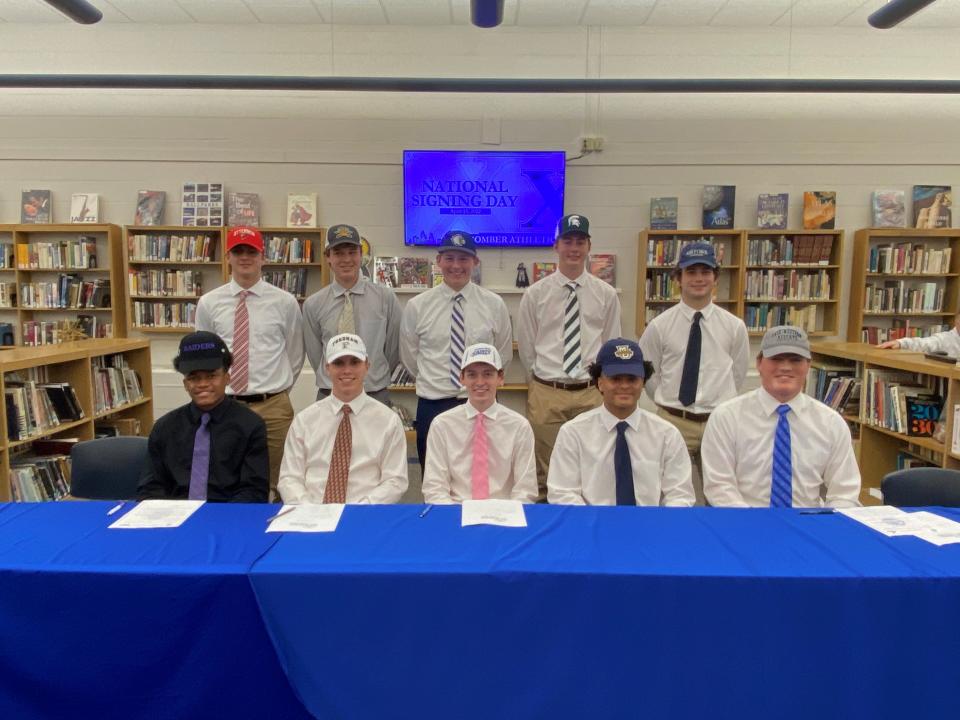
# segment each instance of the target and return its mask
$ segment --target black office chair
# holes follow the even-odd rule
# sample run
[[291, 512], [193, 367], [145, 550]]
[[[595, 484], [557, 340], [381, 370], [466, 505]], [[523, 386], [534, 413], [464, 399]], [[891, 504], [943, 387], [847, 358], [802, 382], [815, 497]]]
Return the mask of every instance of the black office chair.
[[960, 471], [935, 467], [916, 467], [889, 473], [882, 479], [881, 488], [885, 505], [900, 507], [922, 507], [927, 506], [960, 507]]
[[71, 448], [71, 473], [70, 494], [76, 498], [109, 500], [135, 500], [140, 477], [147, 460], [148, 438], [136, 436], [119, 436], [102, 438], [78, 443]]

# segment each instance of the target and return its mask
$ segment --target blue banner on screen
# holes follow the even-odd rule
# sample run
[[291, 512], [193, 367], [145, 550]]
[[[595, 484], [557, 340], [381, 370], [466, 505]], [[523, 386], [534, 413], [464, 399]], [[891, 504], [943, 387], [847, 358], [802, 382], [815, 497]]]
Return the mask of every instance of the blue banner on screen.
[[407, 245], [438, 245], [445, 232], [454, 228], [471, 232], [480, 247], [524, 247], [553, 245], [556, 224], [563, 215], [565, 168], [565, 153], [561, 151], [538, 152], [436, 151], [406, 150], [404, 154], [404, 197], [405, 241]]

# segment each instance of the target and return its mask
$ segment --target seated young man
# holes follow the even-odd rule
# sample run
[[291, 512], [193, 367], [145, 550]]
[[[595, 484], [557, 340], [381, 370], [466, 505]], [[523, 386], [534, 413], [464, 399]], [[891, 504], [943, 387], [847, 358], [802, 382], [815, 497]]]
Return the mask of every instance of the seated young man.
[[353, 503], [389, 504], [398, 502], [408, 486], [405, 436], [399, 417], [387, 406], [373, 399], [364, 392], [364, 382], [369, 366], [365, 345], [359, 336], [345, 333], [333, 336], [325, 346], [326, 369], [331, 381], [331, 394], [295, 415], [286, 439], [278, 486], [283, 502], [288, 504]]
[[497, 349], [490, 344], [478, 343], [466, 348], [461, 364], [460, 380], [467, 393], [467, 403], [441, 413], [434, 419], [427, 442], [426, 468], [422, 487], [425, 502], [439, 504], [461, 503], [466, 499], [513, 499], [529, 503], [535, 502], [538, 494], [534, 453], [534, 438], [532, 429], [525, 417], [496, 402], [496, 391], [505, 382], [501, 358]]
[[861, 478], [853, 450], [850, 430], [841, 415], [831, 408], [803, 392], [810, 364], [810, 348], [806, 333], [799, 327], [779, 326], [768, 330], [763, 337], [756, 363], [762, 387], [723, 403], [712, 413], [705, 430], [701, 452], [704, 471], [704, 491], [709, 505], [728, 507], [851, 507], [859, 505]]
[[689, 455], [680, 430], [657, 415], [639, 408], [638, 402], [650, 370], [637, 343], [620, 337], [604, 342], [589, 373], [597, 382], [603, 401], [601, 406], [580, 415], [561, 426], [550, 460], [547, 483], [549, 502], [553, 504], [600, 505], [692, 506], [695, 500]]
[[149, 459], [139, 486], [138, 499], [164, 498], [199, 499], [214, 502], [266, 502], [268, 498], [269, 466], [265, 423], [256, 413], [226, 395], [232, 357], [223, 340], [212, 332], [194, 332], [181, 340], [174, 366], [184, 377], [183, 384], [192, 401], [166, 414], [156, 422], [149, 437]]

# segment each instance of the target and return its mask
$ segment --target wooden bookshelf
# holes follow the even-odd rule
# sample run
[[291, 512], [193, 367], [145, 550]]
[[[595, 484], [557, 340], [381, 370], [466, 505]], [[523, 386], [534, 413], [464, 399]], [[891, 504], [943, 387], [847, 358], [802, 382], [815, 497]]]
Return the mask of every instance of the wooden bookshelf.
[[[92, 316], [98, 325], [103, 324], [109, 325], [109, 337], [125, 338], [127, 327], [124, 294], [123, 263], [120, 227], [112, 224], [20, 224], [0, 226], [0, 243], [11, 243], [14, 254], [13, 262], [8, 256], [0, 271], [0, 282], [14, 282], [17, 290], [17, 306], [0, 308], [0, 322], [12, 323], [17, 344], [25, 344], [24, 324], [31, 321], [44, 322], [76, 321], [80, 315]], [[106, 305], [98, 307], [84, 307], [26, 306], [23, 291], [24, 285], [36, 283], [56, 283], [63, 274], [75, 275], [85, 282], [109, 281], [110, 292], [105, 298]], [[67, 265], [63, 267], [41, 267], [24, 260], [39, 243], [77, 242], [81, 237], [88, 238], [94, 243], [93, 267]]]
[[[803, 326], [810, 336], [837, 336], [840, 331], [840, 311], [842, 300], [842, 284], [841, 265], [843, 257], [843, 230], [747, 230], [745, 234], [744, 266], [742, 284], [744, 295], [742, 314], [751, 336], [762, 336], [766, 329], [775, 325], [790, 324]], [[819, 287], [812, 293], [785, 292], [783, 296], [760, 295], [753, 291], [758, 283], [758, 276], [776, 279], [783, 278], [786, 285], [792, 279], [801, 285], [806, 282]], [[803, 262], [796, 262], [796, 255], [777, 253], [765, 258], [762, 252], [764, 241], [792, 250], [807, 247], [816, 250], [818, 258], [829, 243], [829, 258], [813, 259], [809, 251], [801, 250]], [[778, 257], [791, 260], [773, 263], [769, 260]], [[766, 313], [766, 321], [761, 317]]]
[[[881, 334], [896, 325], [906, 325], [931, 331], [933, 326], [944, 325], [948, 328], [952, 325], [952, 318], [960, 309], [960, 229], [934, 229], [866, 228], [857, 231], [854, 239], [849, 306], [847, 339], [851, 342], [867, 341], [868, 328], [878, 328]], [[934, 283], [942, 292], [942, 305], [932, 311], [912, 308], [904, 311], [881, 311], [867, 308], [867, 291], [869, 286], [880, 288], [886, 283], [901, 282], [906, 289], [915, 289], [923, 283]], [[870, 263], [871, 250], [885, 246], [911, 246], [931, 250], [951, 249], [951, 255], [947, 272], [924, 272], [912, 267], [909, 272], [898, 272], [895, 268], [871, 270]], [[879, 342], [887, 338], [881, 335], [875, 338]]]
[[900, 433], [874, 423], [867, 416], [867, 388], [861, 388], [860, 403], [856, 417], [845, 414], [845, 418], [859, 434], [857, 458], [862, 478], [861, 502], [866, 505], [880, 504], [879, 491], [882, 478], [897, 469], [897, 456], [902, 454], [925, 460], [936, 466], [960, 470], [960, 452], [953, 453], [954, 414], [960, 405], [960, 369], [955, 364], [927, 360], [922, 353], [899, 350], [881, 350], [871, 345], [852, 342], [815, 342], [811, 345], [814, 361], [849, 366], [862, 381], [868, 370], [889, 370], [913, 373], [923, 381], [941, 385], [946, 388], [942, 421], [945, 425], [942, 438], [921, 437]]
[[[324, 254], [326, 228], [307, 228], [261, 227], [259, 229], [263, 236], [265, 245], [265, 261], [262, 270], [264, 277], [267, 281], [291, 291], [301, 303], [308, 297], [329, 283], [329, 271]], [[270, 258], [275, 257], [271, 250], [271, 242], [273, 238], [281, 239], [299, 239], [310, 243], [309, 253], [306, 260], [299, 262]], [[273, 273], [297, 272], [304, 269], [306, 277], [305, 292], [296, 292], [280, 283], [274, 282]], [[224, 261], [224, 283], [229, 280], [230, 272], [228, 263]]]
[[[35, 433], [25, 439], [10, 439], [6, 431], [0, 439], [0, 502], [11, 501], [10, 469], [12, 460], [30, 454], [34, 440], [50, 438], [89, 440], [94, 438], [95, 423], [107, 419], [135, 419], [139, 421], [141, 435], [148, 435], [153, 424], [152, 373], [149, 341], [134, 339], [91, 339], [35, 348], [20, 348], [0, 353], [0, 386], [5, 398], [8, 373], [18, 373], [24, 375], [32, 368], [46, 367], [50, 382], [67, 382], [73, 387], [83, 412], [83, 418], [58, 425]], [[127, 363], [138, 375], [143, 397], [132, 402], [95, 412], [94, 359], [116, 354], [123, 355]], [[0, 405], [0, 420], [7, 429], [6, 402]]]
[[657, 263], [655, 248], [657, 242], [678, 241], [683, 244], [706, 241], [711, 242], [722, 248], [723, 255], [720, 264], [720, 274], [714, 303], [741, 317], [743, 305], [742, 287], [745, 232], [741, 230], [648, 230], [639, 233], [637, 288], [636, 327], [637, 336], [641, 335], [648, 321], [679, 301], [679, 291], [673, 296], [647, 291], [649, 285], [657, 287], [658, 282], [665, 282], [664, 278], [668, 278], [677, 261], [676, 252], [662, 263]]

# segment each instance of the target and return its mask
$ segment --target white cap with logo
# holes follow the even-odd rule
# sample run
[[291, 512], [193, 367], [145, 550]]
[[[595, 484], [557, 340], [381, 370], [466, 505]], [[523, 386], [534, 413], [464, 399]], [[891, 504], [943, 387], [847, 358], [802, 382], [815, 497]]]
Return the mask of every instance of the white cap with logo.
[[367, 351], [364, 342], [358, 335], [348, 333], [344, 333], [332, 337], [328, 342], [326, 347], [325, 358], [326, 362], [330, 363], [344, 356], [352, 356], [362, 360], [367, 360]]
[[494, 346], [484, 343], [477, 343], [467, 347], [461, 361], [461, 369], [465, 369], [469, 365], [475, 363], [483, 363], [493, 366], [497, 371], [502, 370], [502, 362], [501, 357], [498, 351]]

